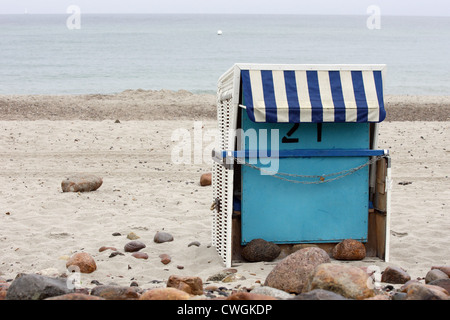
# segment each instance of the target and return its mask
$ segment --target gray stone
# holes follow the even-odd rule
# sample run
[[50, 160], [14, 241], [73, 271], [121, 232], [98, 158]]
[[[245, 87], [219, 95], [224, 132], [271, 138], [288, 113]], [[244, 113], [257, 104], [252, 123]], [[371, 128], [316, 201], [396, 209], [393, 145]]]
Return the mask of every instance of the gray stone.
[[313, 290], [308, 292], [302, 293], [299, 295], [293, 298], [293, 300], [349, 300], [341, 295], [334, 292], [322, 289], [315, 289]]
[[42, 300], [47, 298], [66, 294], [74, 292], [74, 289], [68, 289], [67, 279], [59, 278], [53, 278], [35, 274], [21, 274], [12, 282], [7, 292], [6, 300]]
[[159, 243], [161, 243], [173, 241], [174, 238], [173, 237], [170, 233], [159, 231], [155, 234], [154, 238], [154, 242]]
[[251, 293], [259, 294], [273, 297], [281, 300], [285, 300], [292, 299], [293, 297], [294, 296], [282, 290], [266, 286], [259, 286], [261, 287], [257, 287], [252, 290], [251, 289]]
[[271, 242], [266, 241], [263, 239], [253, 239], [245, 246], [241, 253], [242, 257], [248, 261], [253, 262], [258, 262], [265, 261], [267, 262], [272, 261], [278, 257], [281, 251], [279, 246]]
[[136, 287], [126, 287], [114, 285], [101, 285], [94, 287], [91, 291], [91, 295], [100, 297], [107, 300], [135, 300], [139, 298], [139, 294]]
[[407, 294], [403, 292], [395, 292], [392, 296], [392, 300], [406, 300], [407, 296]]
[[189, 242], [188, 247], [195, 246], [199, 247], [201, 245], [199, 241], [194, 241], [190, 243]]
[[46, 298], [45, 300], [72, 300], [70, 301], [79, 300], [105, 300], [105, 299], [100, 297], [94, 296], [88, 294], [80, 293], [68, 293], [70, 294], [66, 294], [53, 297]]

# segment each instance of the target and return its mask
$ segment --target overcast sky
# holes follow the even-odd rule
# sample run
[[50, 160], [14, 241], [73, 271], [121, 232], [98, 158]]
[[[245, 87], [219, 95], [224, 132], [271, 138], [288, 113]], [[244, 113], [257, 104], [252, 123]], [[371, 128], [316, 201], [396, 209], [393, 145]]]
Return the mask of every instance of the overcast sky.
[[240, 13], [249, 14], [253, 13], [300, 14], [355, 14], [366, 15], [369, 5], [376, 5], [381, 9], [381, 14], [390, 15], [403, 15], [450, 16], [450, 0], [444, 0], [326, 0], [243, 0], [141, 0], [0, 0], [0, 14], [21, 13], [55, 13], [66, 14], [67, 6], [74, 5], [80, 7], [82, 13]]

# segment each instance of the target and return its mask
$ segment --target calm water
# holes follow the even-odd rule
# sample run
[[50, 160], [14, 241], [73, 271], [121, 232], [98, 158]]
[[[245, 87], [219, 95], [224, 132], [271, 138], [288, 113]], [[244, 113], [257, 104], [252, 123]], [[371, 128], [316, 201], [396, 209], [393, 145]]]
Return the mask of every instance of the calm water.
[[[381, 17], [381, 30], [369, 30], [366, 25], [367, 16], [309, 16], [287, 15], [81, 15], [81, 30], [70, 30], [65, 23], [70, 15], [0, 15], [0, 94], [51, 94], [114, 93], [129, 89], [184, 89], [195, 92], [215, 93], [218, 78], [236, 62], [255, 63], [382, 63], [388, 66], [385, 88], [387, 94], [409, 94], [450, 95], [450, 17]], [[222, 30], [223, 34], [219, 36], [217, 30]]]

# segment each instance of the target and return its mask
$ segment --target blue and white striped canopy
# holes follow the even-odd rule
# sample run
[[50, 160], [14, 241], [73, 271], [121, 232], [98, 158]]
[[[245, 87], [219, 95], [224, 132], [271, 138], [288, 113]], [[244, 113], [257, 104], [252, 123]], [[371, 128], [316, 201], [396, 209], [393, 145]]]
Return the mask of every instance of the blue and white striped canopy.
[[383, 95], [382, 72], [378, 70], [251, 70], [241, 70], [243, 101], [250, 119], [255, 122], [284, 123], [297, 123], [310, 122], [314, 123], [331, 122], [382, 122], [386, 116]]

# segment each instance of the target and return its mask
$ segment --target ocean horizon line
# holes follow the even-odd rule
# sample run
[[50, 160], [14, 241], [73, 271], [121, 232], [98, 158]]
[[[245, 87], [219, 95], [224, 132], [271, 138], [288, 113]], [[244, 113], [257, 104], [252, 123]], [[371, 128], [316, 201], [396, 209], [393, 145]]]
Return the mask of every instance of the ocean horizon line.
[[[111, 12], [107, 13], [103, 12], [85, 12], [81, 11], [82, 14], [87, 15], [148, 15], [183, 16], [193, 16], [220, 15], [227, 16], [225, 15], [234, 16], [319, 16], [324, 17], [328, 16], [337, 17], [343, 17], [347, 16], [356, 17], [367, 17], [369, 14], [355, 14], [350, 13], [342, 14], [338, 13], [334, 14], [328, 13], [225, 13], [186, 13], [146, 12], [142, 13], [136, 12], [125, 13], [119, 12]], [[409, 15], [389, 14], [383, 13], [382, 16], [386, 17], [419, 18], [450, 18], [450, 14], [446, 15]], [[66, 16], [70, 13], [63, 12], [59, 13], [46, 13], [40, 12], [36, 13], [30, 12], [25, 12], [21, 13], [0, 13], [0, 16], [11, 16], [42, 15], [55, 15]]]

